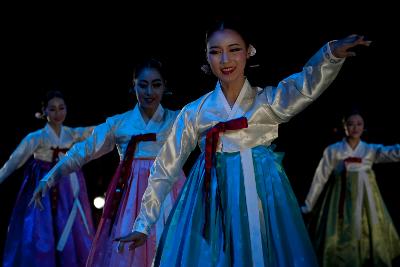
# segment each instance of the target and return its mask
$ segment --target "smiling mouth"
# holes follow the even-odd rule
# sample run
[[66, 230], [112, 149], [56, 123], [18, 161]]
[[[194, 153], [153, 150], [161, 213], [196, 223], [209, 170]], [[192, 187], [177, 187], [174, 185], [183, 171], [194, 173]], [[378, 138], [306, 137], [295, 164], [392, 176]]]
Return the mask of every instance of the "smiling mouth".
[[225, 68], [221, 69], [221, 72], [226, 75], [228, 75], [234, 72], [235, 68], [233, 67], [228, 67], [230, 68]]

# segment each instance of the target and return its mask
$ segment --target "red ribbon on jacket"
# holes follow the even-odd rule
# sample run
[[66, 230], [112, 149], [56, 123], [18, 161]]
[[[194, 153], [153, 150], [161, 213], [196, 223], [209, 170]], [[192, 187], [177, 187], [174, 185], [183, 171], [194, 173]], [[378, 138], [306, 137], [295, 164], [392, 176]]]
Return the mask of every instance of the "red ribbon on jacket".
[[56, 148], [52, 147], [51, 146], [51, 150], [53, 150], [52, 157], [52, 162], [54, 163], [58, 161], [59, 159], [59, 154], [60, 152], [65, 154], [68, 150], [68, 148], [60, 148], [57, 146]]
[[362, 158], [356, 157], [349, 157], [343, 160], [345, 161], [343, 162], [348, 163], [360, 163], [362, 162]]
[[203, 229], [203, 233], [206, 238], [208, 238], [209, 223], [210, 217], [210, 198], [211, 194], [210, 190], [211, 178], [211, 170], [213, 165], [213, 161], [219, 139], [219, 134], [228, 130], [236, 130], [246, 128], [248, 127], [247, 118], [243, 117], [224, 122], [219, 122], [208, 131], [206, 136], [205, 159], [205, 173], [203, 189], [205, 194], [206, 208], [205, 220], [205, 224]]
[[111, 218], [113, 224], [121, 200], [126, 183], [131, 173], [132, 165], [133, 158], [137, 143], [144, 141], [156, 141], [156, 133], [146, 133], [148, 134], [133, 135], [130, 140], [127, 147], [124, 158], [122, 162], [120, 167], [120, 171], [117, 171], [111, 182], [106, 194], [106, 200], [104, 210], [102, 216], [104, 218]]
[[[345, 197], [346, 193], [346, 170], [343, 170], [341, 177], [341, 186], [339, 200], [339, 217], [341, 220], [344, 216]], [[345, 164], [352, 163], [360, 163], [362, 162], [362, 158], [356, 157], [349, 157], [343, 160]]]

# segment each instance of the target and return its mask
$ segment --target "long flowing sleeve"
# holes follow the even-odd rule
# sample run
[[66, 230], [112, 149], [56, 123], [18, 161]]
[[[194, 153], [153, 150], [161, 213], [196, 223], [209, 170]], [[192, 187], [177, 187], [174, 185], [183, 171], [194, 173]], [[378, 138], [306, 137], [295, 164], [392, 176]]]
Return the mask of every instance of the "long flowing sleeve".
[[179, 114], [165, 143], [161, 149], [151, 169], [149, 179], [148, 186], [143, 196], [140, 211], [132, 230], [149, 235], [151, 227], [157, 220], [159, 216], [161, 204], [166, 196], [170, 191], [173, 185], [177, 180], [184, 164], [190, 154], [195, 148], [197, 141], [197, 131], [194, 125], [194, 119], [185, 107]]
[[334, 80], [339, 72], [346, 58], [338, 58], [334, 57], [330, 49], [329, 43], [326, 43], [304, 66], [302, 71], [291, 75], [283, 80], [275, 87], [267, 87], [265, 91], [269, 105], [276, 117], [275, 119], [280, 123], [282, 122], [286, 122], [305, 108], [324, 92]]
[[59, 162], [50, 170], [46, 176], [42, 178], [41, 182], [47, 182], [48, 186], [52, 187], [61, 177], [79, 169], [88, 162], [112, 151], [115, 146], [115, 139], [114, 132], [111, 125], [107, 122], [103, 123], [94, 128], [93, 133], [88, 138], [81, 142], [75, 144]]
[[302, 208], [303, 213], [307, 213], [311, 212], [315, 205], [322, 191], [332, 172], [334, 168], [334, 151], [329, 147], [324, 150], [323, 155], [315, 172], [311, 186], [309, 191], [306, 197], [305, 204]]
[[396, 145], [387, 146], [381, 145], [374, 145], [375, 151], [376, 151], [374, 164], [375, 163], [396, 162], [400, 161], [400, 144], [396, 144]]
[[95, 127], [96, 126], [89, 126], [87, 127], [77, 127], [73, 128], [73, 130], [76, 140], [82, 141], [83, 140], [89, 137], [92, 133]]
[[40, 136], [39, 132], [35, 132], [27, 135], [19, 144], [16, 149], [11, 155], [8, 160], [3, 166], [0, 170], [0, 183], [4, 181], [7, 177], [17, 169], [24, 165], [27, 160], [32, 156], [40, 141]]

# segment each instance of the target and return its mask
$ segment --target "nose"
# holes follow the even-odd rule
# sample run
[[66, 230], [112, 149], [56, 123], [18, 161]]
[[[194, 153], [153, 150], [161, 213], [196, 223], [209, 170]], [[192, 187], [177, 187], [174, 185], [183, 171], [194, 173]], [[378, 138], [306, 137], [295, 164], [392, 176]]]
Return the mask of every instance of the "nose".
[[223, 51], [221, 54], [221, 63], [225, 63], [229, 61], [229, 56], [227, 52]]
[[147, 95], [151, 95], [153, 90], [152, 86], [150, 85], [147, 86], [145, 91]]

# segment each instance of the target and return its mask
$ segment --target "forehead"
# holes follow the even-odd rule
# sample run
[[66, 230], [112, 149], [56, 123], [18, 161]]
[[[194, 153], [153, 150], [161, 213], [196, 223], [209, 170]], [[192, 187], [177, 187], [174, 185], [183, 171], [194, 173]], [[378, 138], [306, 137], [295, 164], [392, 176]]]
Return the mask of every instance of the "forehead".
[[355, 122], [363, 122], [363, 118], [358, 114], [354, 114], [356, 115], [351, 115], [347, 120], [348, 123]]
[[144, 68], [139, 74], [137, 77], [137, 80], [144, 80], [149, 81], [158, 80], [162, 80], [162, 77], [158, 70], [153, 68]]
[[53, 98], [48, 101], [48, 106], [54, 106], [65, 105], [65, 102], [62, 98], [56, 97]]
[[229, 29], [222, 29], [224, 30], [219, 30], [213, 33], [208, 40], [207, 47], [214, 47], [232, 45], [234, 44], [245, 45], [245, 43], [241, 35], [237, 32], [233, 30]]

